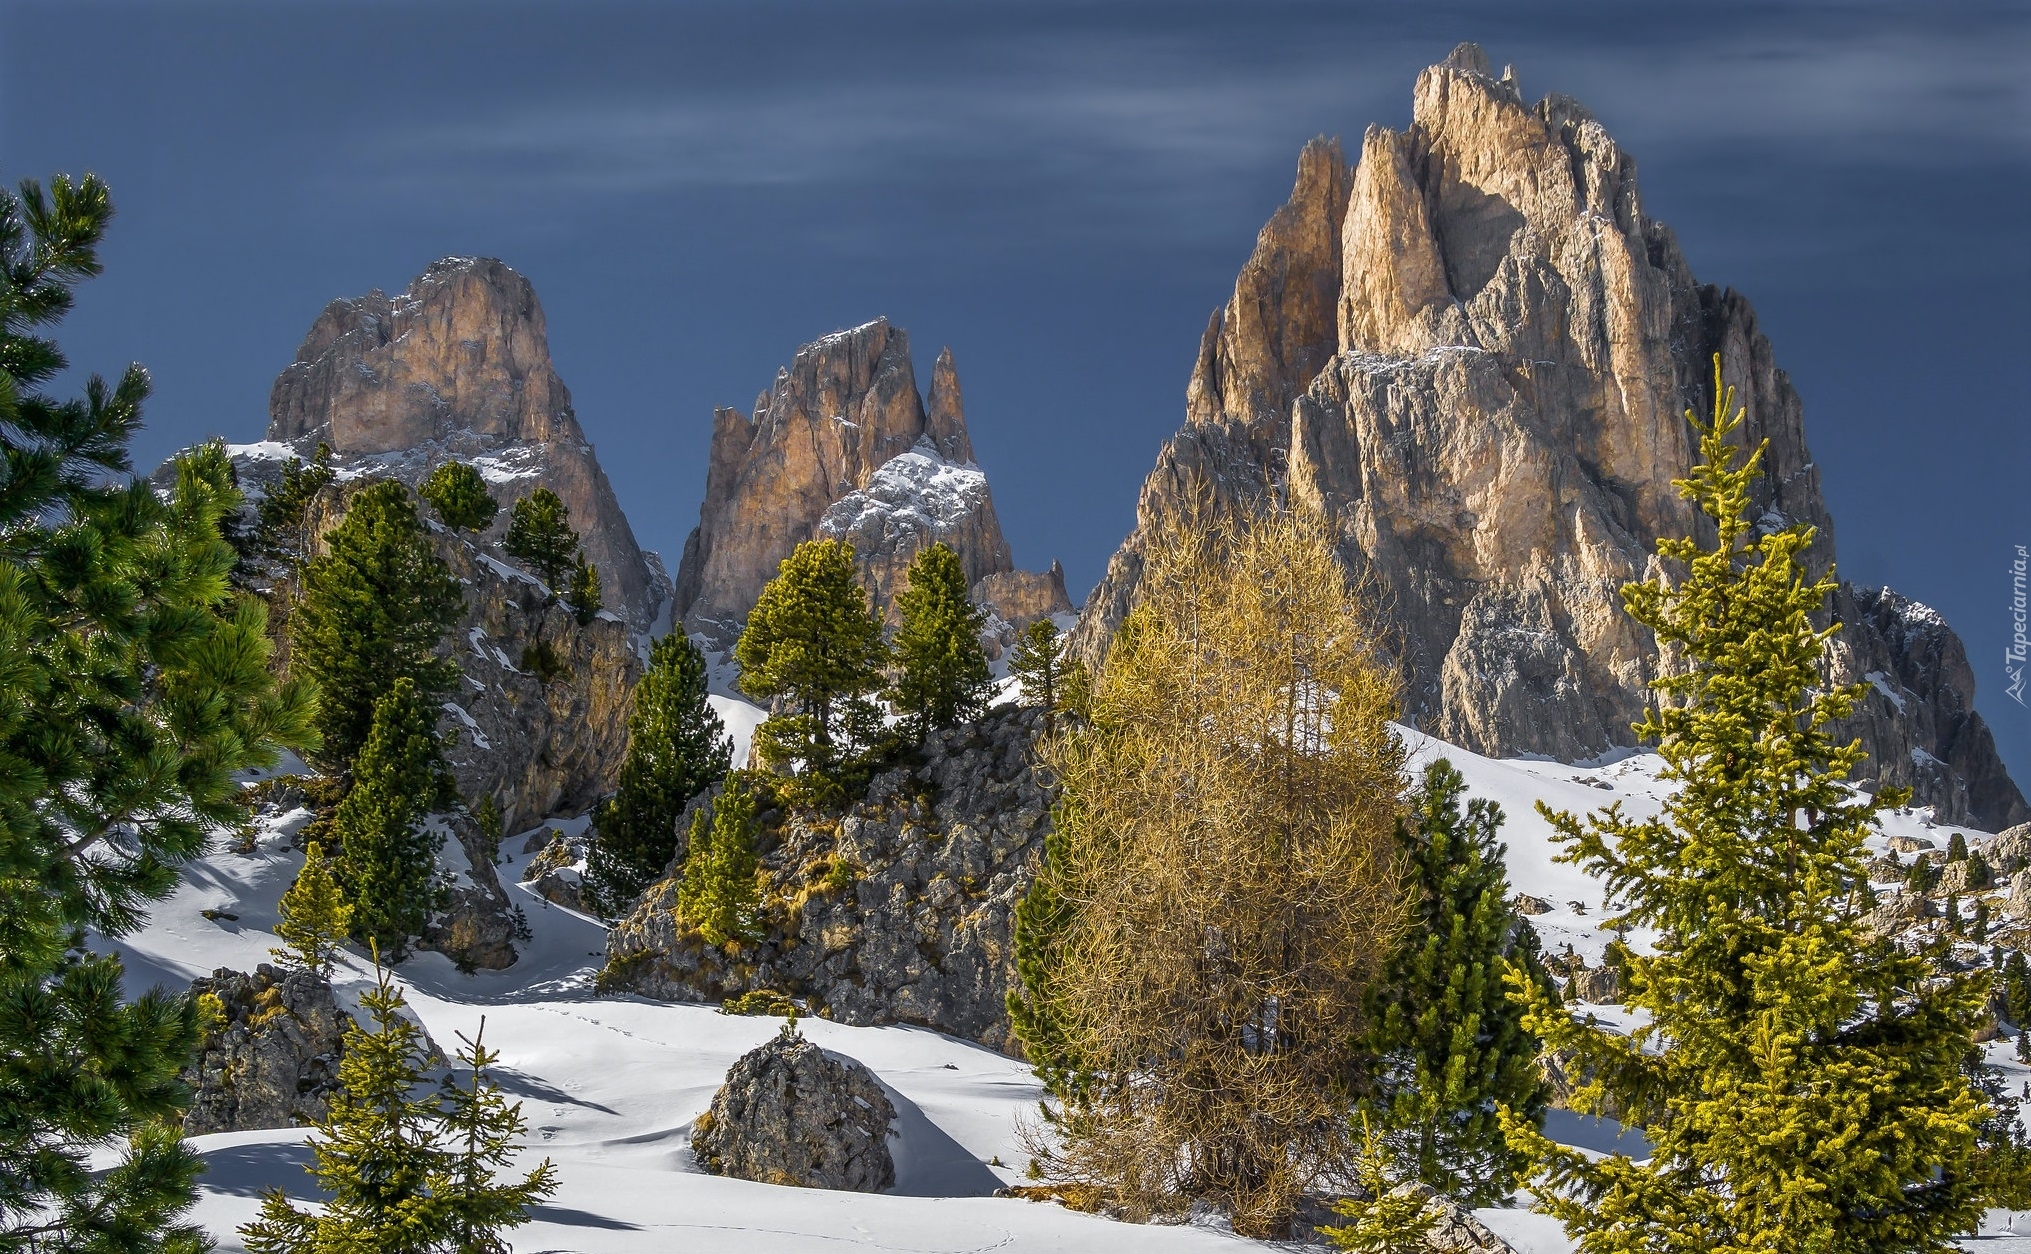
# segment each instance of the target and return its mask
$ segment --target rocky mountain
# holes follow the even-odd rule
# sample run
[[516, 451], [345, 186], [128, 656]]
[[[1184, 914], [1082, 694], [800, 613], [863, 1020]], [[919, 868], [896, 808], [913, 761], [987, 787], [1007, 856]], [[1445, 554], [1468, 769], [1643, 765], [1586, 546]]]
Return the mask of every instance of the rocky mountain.
[[[1465, 45], [1418, 77], [1409, 129], [1369, 128], [1351, 169], [1337, 141], [1315, 140], [1303, 150], [1292, 198], [1266, 224], [1226, 306], [1211, 318], [1187, 392], [1186, 424], [1162, 449], [1139, 497], [1137, 526], [1086, 603], [1076, 644], [1095, 657], [1133, 601], [1144, 535], [1192, 509], [1230, 510], [1272, 498], [1311, 503], [1337, 519], [1349, 567], [1372, 579], [1401, 643], [1407, 718], [1439, 737], [1481, 753], [1581, 760], [1628, 745], [1652, 675], [1651, 640], [1620, 610], [1619, 586], [1654, 569], [1656, 537], [1686, 533], [1697, 521], [1671, 485], [1695, 453], [1683, 410], [1710, 411], [1713, 354], [1747, 410], [1746, 439], [1769, 442], [1757, 504], [1771, 527], [1804, 520], [1819, 529], [1810, 561], [1831, 563], [1835, 534], [1804, 434], [1803, 405], [1742, 295], [1696, 281], [1669, 228], [1643, 214], [1634, 160], [1577, 101], [1555, 94], [1528, 105], [1512, 70], [1497, 76], [1478, 47]], [[1844, 628], [1833, 677], [1877, 687], [1852, 724], [1872, 754], [1867, 770], [1881, 784], [1911, 784], [1944, 821], [2002, 827], [2031, 816], [1973, 705], [1973, 679], [1958, 641], [1936, 614], [1891, 592], [1844, 585], [1834, 611]]]
[[[476, 464], [504, 506], [543, 485], [560, 495], [601, 579], [609, 604], [640, 632], [653, 628], [668, 605], [670, 584], [657, 555], [642, 550], [574, 413], [571, 396], [550, 361], [544, 314], [529, 280], [495, 259], [454, 257], [438, 261], [395, 297], [378, 291], [328, 304], [272, 387], [267, 444], [247, 451], [309, 458], [319, 442], [330, 445], [336, 464], [344, 470], [396, 477], [413, 486], [443, 461], [458, 459]], [[505, 507], [493, 526], [492, 539], [505, 535], [509, 513]]]
[[675, 585], [675, 614], [686, 630], [722, 647], [732, 641], [766, 583], [798, 543], [823, 536], [853, 542], [865, 583], [884, 609], [900, 589], [911, 557], [929, 543], [942, 541], [957, 550], [976, 595], [1006, 620], [1072, 610], [1059, 568], [1043, 574], [1016, 570], [966, 429], [959, 381], [949, 348], [936, 359], [928, 401], [919, 394], [906, 332], [880, 319], [805, 344], [756, 401], [752, 416], [731, 408], [717, 409], [701, 520], [686, 542]]

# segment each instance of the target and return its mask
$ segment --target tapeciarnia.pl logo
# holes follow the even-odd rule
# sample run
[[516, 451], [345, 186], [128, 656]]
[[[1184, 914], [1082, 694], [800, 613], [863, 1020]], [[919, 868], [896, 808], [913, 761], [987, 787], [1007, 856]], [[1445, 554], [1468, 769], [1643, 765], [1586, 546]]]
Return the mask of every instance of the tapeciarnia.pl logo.
[[2007, 694], [2022, 706], [2026, 706], [2026, 669], [2027, 653], [2031, 653], [2031, 639], [2027, 639], [2027, 566], [2031, 566], [2031, 555], [2024, 544], [2015, 547], [2016, 556], [2012, 565], [2012, 596], [2011, 603], [2012, 631], [2011, 642], [2006, 649], [2005, 673], [2008, 678]]

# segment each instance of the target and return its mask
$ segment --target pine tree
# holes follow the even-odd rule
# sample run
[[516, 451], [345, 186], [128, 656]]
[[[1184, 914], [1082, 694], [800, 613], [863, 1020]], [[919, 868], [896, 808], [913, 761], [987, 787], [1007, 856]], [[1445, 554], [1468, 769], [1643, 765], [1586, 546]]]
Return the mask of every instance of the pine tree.
[[1371, 1103], [1400, 1172], [1469, 1206], [1495, 1205], [1511, 1191], [1520, 1160], [1507, 1144], [1496, 1109], [1502, 1105], [1533, 1124], [1541, 1119], [1546, 1097], [1534, 1063], [1539, 1042], [1522, 1028], [1522, 1008], [1507, 997], [1503, 974], [1512, 968], [1528, 973], [1526, 956], [1513, 953], [1518, 921], [1509, 907], [1502, 846], [1496, 838], [1504, 816], [1494, 803], [1477, 797], [1460, 809], [1466, 781], [1443, 757], [1428, 765], [1409, 820], [1398, 828], [1399, 858], [1411, 869], [1417, 898], [1409, 928], [1371, 994], [1370, 1012], [1375, 1024], [1363, 1052], [1369, 1055], [1377, 1092]]
[[899, 621], [892, 644], [894, 677], [885, 695], [919, 743], [932, 730], [952, 727], [978, 717], [985, 709], [994, 684], [979, 637], [987, 619], [984, 611], [970, 601], [963, 568], [955, 551], [941, 542], [920, 550], [908, 569], [906, 589], [895, 598]]
[[764, 763], [799, 766], [821, 777], [836, 771], [844, 759], [863, 747], [874, 706], [868, 697], [879, 688], [886, 652], [879, 623], [858, 580], [852, 546], [836, 539], [800, 543], [763, 590], [733, 651], [741, 670], [739, 686], [748, 696], [788, 706], [756, 729], [755, 746]]
[[509, 1103], [486, 1072], [500, 1056], [483, 1045], [485, 1018], [470, 1041], [461, 1034], [457, 1060], [466, 1070], [466, 1076], [447, 1075], [441, 1085], [440, 1126], [444, 1159], [430, 1179], [432, 1198], [444, 1208], [444, 1247], [462, 1254], [506, 1254], [509, 1248], [498, 1233], [528, 1222], [528, 1208], [553, 1194], [558, 1180], [555, 1166], [547, 1158], [518, 1183], [498, 1183], [497, 1176], [510, 1165], [526, 1128], [519, 1103]]
[[454, 531], [481, 531], [491, 525], [498, 511], [498, 504], [477, 469], [470, 464], [454, 461], [438, 466], [418, 487], [418, 495], [433, 507], [443, 523]]
[[1386, 1139], [1375, 1131], [1365, 1111], [1361, 1114], [1363, 1143], [1352, 1174], [1363, 1196], [1335, 1203], [1335, 1212], [1354, 1221], [1349, 1225], [1322, 1229], [1335, 1248], [1365, 1254], [1430, 1254], [1429, 1236], [1438, 1216], [1425, 1213], [1430, 1197], [1416, 1188], [1401, 1188], [1394, 1169], [1396, 1156]]
[[349, 931], [354, 908], [344, 898], [332, 863], [326, 858], [320, 842], [312, 841], [307, 846], [305, 864], [278, 902], [280, 918], [273, 930], [284, 947], [269, 951], [288, 966], [329, 978], [338, 947]]
[[572, 606], [575, 620], [582, 627], [591, 625], [602, 607], [603, 593], [598, 569], [586, 561], [581, 549], [575, 556], [565, 600]]
[[311, 462], [307, 465], [294, 456], [285, 464], [279, 483], [260, 500], [257, 510], [256, 545], [264, 554], [291, 559], [300, 557], [305, 547], [302, 525], [309, 502], [336, 478], [329, 445], [321, 442], [317, 446]]
[[406, 1002], [383, 968], [376, 987], [360, 999], [374, 1027], [351, 1026], [345, 1037], [336, 1088], [310, 1142], [315, 1161], [307, 1170], [329, 1196], [320, 1213], [299, 1210], [278, 1187], [264, 1195], [260, 1218], [239, 1229], [249, 1254], [428, 1254], [433, 1251], [491, 1254], [506, 1250], [497, 1233], [526, 1221], [526, 1208], [555, 1191], [556, 1169], [546, 1160], [516, 1184], [497, 1184], [493, 1174], [507, 1164], [523, 1127], [518, 1104], [508, 1104], [485, 1072], [498, 1057], [474, 1040], [458, 1053], [470, 1078], [446, 1077], [437, 1095], [420, 1089], [427, 1066], [424, 1033], [403, 1014]]
[[688, 801], [725, 776], [731, 765], [732, 742], [708, 700], [706, 661], [699, 648], [676, 631], [653, 644], [648, 670], [634, 689], [627, 753], [620, 770], [616, 794], [596, 808], [585, 883], [601, 913], [618, 914], [669, 867], [677, 846], [677, 820]]
[[384, 479], [351, 496], [344, 518], [326, 538], [326, 552], [308, 563], [303, 573], [303, 599], [291, 615], [292, 667], [316, 681], [323, 696], [318, 723], [323, 742], [318, 764], [337, 774], [349, 771], [368, 735], [377, 703], [404, 677], [412, 682], [419, 699], [432, 700], [457, 681], [457, 665], [434, 652], [463, 607], [459, 587], [435, 552], [405, 487]]
[[1056, 714], [1066, 706], [1066, 671], [1078, 664], [1064, 656], [1064, 638], [1055, 622], [1046, 616], [1030, 623], [1020, 634], [1010, 656], [1009, 673], [1019, 681], [1024, 703], [1044, 710], [1047, 733], [1054, 729]]
[[510, 525], [502, 547], [512, 556], [525, 563], [553, 590], [559, 589], [579, 544], [579, 535], [570, 527], [566, 506], [553, 490], [541, 486], [513, 506]]
[[695, 812], [678, 890], [677, 916], [695, 929], [713, 945], [758, 938], [756, 911], [760, 900], [756, 877], [759, 862], [754, 851], [756, 796], [740, 772], [728, 777], [725, 786], [712, 805], [709, 820], [705, 808]]
[[404, 677], [375, 706], [372, 729], [354, 767], [353, 784], [333, 815], [332, 830], [340, 851], [339, 875], [352, 909], [349, 935], [362, 944], [373, 944], [398, 961], [442, 898], [434, 867], [443, 836], [426, 831], [422, 820], [443, 791], [431, 712], [419, 699], [414, 682]]
[[1675, 660], [1652, 685], [1659, 698], [1636, 730], [1659, 747], [1662, 779], [1675, 786], [1657, 819], [1632, 819], [1615, 806], [1582, 820], [1540, 807], [1568, 847], [1562, 856], [1602, 878], [1611, 900], [1628, 903], [1618, 922], [1656, 929], [1655, 954], [1629, 956], [1626, 1005], [1645, 1020], [1627, 1036], [1570, 1018], [1523, 981], [1512, 985], [1531, 1008], [1525, 1024], [1592, 1078], [1579, 1099], [1598, 1112], [1611, 1097], [1652, 1147], [1645, 1162], [1556, 1146], [1518, 1116], [1505, 1121], [1514, 1146], [1528, 1158], [1539, 1208], [1561, 1220], [1584, 1254], [1791, 1250], [1830, 1254], [1942, 1251], [1977, 1222], [2002, 1165], [1976, 1142], [1984, 1104], [1962, 1070], [1985, 992], [1978, 977], [1951, 975], [1869, 933], [1850, 886], [1866, 877], [1865, 839], [1881, 811], [1907, 802], [1903, 789], [1852, 795], [1843, 783], [1864, 755], [1858, 743], [1836, 743], [1827, 727], [1850, 714], [1868, 686], [1826, 687], [1818, 668], [1837, 627], [1815, 628], [1836, 580], [1806, 573], [1798, 563], [1814, 532], [1805, 524], [1758, 532], [1750, 491], [1763, 450], [1743, 460], [1729, 441], [1744, 418], [1721, 385], [1717, 356], [1713, 423], [1699, 424], [1702, 462], [1677, 486], [1716, 526], [1711, 549], [1690, 538], [1659, 540], [1670, 574], [1624, 588], [1625, 606]]
[[[113, 939], [132, 932], [177, 884], [176, 868], [244, 819], [233, 771], [273, 764], [278, 748], [310, 745], [311, 688], [270, 679], [271, 648], [263, 606], [230, 595], [235, 556], [222, 525], [242, 504], [223, 448], [213, 443], [179, 459], [168, 499], [129, 478], [128, 448], [150, 386], [145, 370], [131, 365], [114, 386], [92, 375], [76, 400], [43, 391], [69, 364], [45, 329], [69, 311], [75, 284], [100, 272], [96, 252], [113, 208], [104, 182], [56, 177], [47, 189], [24, 181], [17, 196], [0, 189], [0, 688], [0, 1249], [194, 1254], [208, 1245], [201, 1230], [179, 1221], [193, 1202], [200, 1163], [175, 1128], [189, 1091], [176, 1077], [200, 1041], [200, 1014], [192, 998], [156, 990], [126, 1001], [119, 959], [84, 948], [85, 930]], [[94, 1172], [94, 1153], [114, 1158]]]
[[1938, 884], [1940, 877], [1934, 862], [1922, 856], [1915, 858], [1906, 875], [1906, 885], [1912, 892], [1922, 895], [1930, 893]]

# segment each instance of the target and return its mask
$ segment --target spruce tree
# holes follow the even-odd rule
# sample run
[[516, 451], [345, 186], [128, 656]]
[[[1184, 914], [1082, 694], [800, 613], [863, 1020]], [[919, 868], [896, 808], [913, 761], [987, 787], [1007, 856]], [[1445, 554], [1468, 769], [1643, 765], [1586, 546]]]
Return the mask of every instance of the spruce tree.
[[1969, 851], [1966, 839], [1963, 832], [1956, 830], [1950, 834], [1947, 856], [1947, 862], [1952, 863], [1966, 860], [1969, 855]]
[[755, 745], [762, 760], [773, 765], [796, 765], [822, 777], [834, 772], [848, 756], [864, 747], [875, 707], [868, 697], [881, 686], [881, 670], [887, 655], [880, 624], [858, 579], [851, 544], [831, 539], [800, 543], [763, 590], [733, 651], [742, 673], [737, 684], [746, 695], [786, 706], [756, 730]]
[[292, 456], [285, 465], [279, 483], [261, 499], [257, 508], [256, 540], [259, 550], [269, 555], [293, 560], [300, 557], [305, 546], [302, 527], [309, 502], [337, 477], [330, 463], [332, 453], [328, 444], [319, 443], [309, 465]]
[[941, 542], [918, 551], [907, 572], [907, 587], [896, 598], [899, 623], [892, 642], [893, 680], [885, 696], [919, 742], [932, 730], [952, 727], [978, 717], [985, 709], [994, 687], [989, 665], [979, 639], [987, 615], [970, 601], [963, 568], [955, 551]]
[[70, 309], [75, 284], [100, 272], [96, 252], [113, 209], [103, 181], [57, 177], [46, 190], [31, 181], [0, 195], [0, 684], [0, 1249], [194, 1254], [208, 1245], [201, 1231], [183, 1222], [202, 1165], [175, 1129], [189, 1092], [177, 1077], [200, 1041], [200, 1012], [190, 997], [158, 990], [125, 999], [119, 958], [85, 948], [86, 929], [108, 939], [131, 933], [178, 883], [177, 868], [245, 819], [233, 771], [273, 764], [279, 747], [308, 748], [313, 691], [305, 684], [276, 684], [267, 673], [272, 651], [263, 606], [230, 595], [235, 556], [222, 525], [242, 504], [224, 450], [215, 443], [179, 458], [168, 499], [129, 477], [128, 449], [150, 382], [137, 364], [111, 386], [92, 375], [76, 399], [59, 399], [43, 389], [69, 365], [47, 330]]
[[500, 1056], [483, 1045], [485, 1018], [470, 1041], [461, 1034], [457, 1060], [467, 1073], [443, 1077], [440, 1099], [441, 1166], [430, 1176], [431, 1197], [443, 1208], [444, 1248], [463, 1254], [507, 1254], [508, 1247], [498, 1234], [528, 1222], [527, 1208], [555, 1193], [557, 1168], [547, 1159], [516, 1183], [501, 1183], [496, 1177], [510, 1166], [526, 1127], [519, 1102], [509, 1103], [486, 1072]]
[[405, 487], [384, 479], [351, 496], [344, 518], [326, 538], [326, 552], [308, 563], [303, 574], [303, 599], [291, 615], [291, 667], [316, 681], [323, 696], [318, 723], [323, 742], [317, 763], [333, 773], [347, 772], [368, 736], [376, 705], [402, 678], [410, 680], [419, 699], [433, 701], [457, 681], [457, 665], [434, 652], [463, 607], [459, 587], [435, 552]]
[[695, 928], [708, 943], [721, 946], [733, 941], [757, 939], [760, 934], [756, 914], [760, 899], [756, 876], [759, 863], [754, 850], [756, 799], [753, 789], [739, 772], [728, 777], [708, 816], [704, 808], [695, 812], [678, 890], [677, 918]]
[[627, 754], [620, 769], [616, 794], [596, 808], [585, 883], [598, 910], [615, 916], [668, 869], [677, 847], [677, 821], [686, 803], [725, 776], [731, 765], [732, 742], [708, 700], [706, 661], [700, 650], [680, 633], [673, 632], [654, 643], [647, 672], [634, 689]]
[[269, 951], [286, 965], [329, 979], [336, 951], [350, 930], [353, 907], [345, 899], [333, 865], [318, 841], [310, 841], [307, 846], [305, 864], [278, 902], [279, 918], [273, 930], [283, 947]]
[[438, 466], [419, 486], [418, 495], [433, 507], [442, 522], [454, 531], [481, 531], [491, 525], [498, 511], [498, 504], [477, 469], [470, 464], [454, 461]]
[[1522, 1028], [1523, 1008], [1508, 997], [1503, 977], [1511, 968], [1530, 976], [1527, 956], [1514, 951], [1519, 924], [1510, 907], [1499, 830], [1504, 817], [1496, 804], [1478, 797], [1461, 806], [1466, 780], [1443, 757], [1427, 766], [1408, 821], [1398, 828], [1399, 858], [1411, 871], [1415, 898], [1411, 923], [1369, 1001], [1374, 1026], [1365, 1047], [1376, 1091], [1369, 1103], [1400, 1172], [1469, 1206], [1494, 1205], [1510, 1193], [1521, 1161], [1506, 1141], [1496, 1109], [1505, 1106], [1526, 1122], [1540, 1122], [1546, 1097], [1534, 1063], [1539, 1042]]
[[1868, 686], [1825, 686], [1819, 668], [1836, 626], [1814, 627], [1836, 582], [1799, 566], [1814, 531], [1804, 524], [1760, 531], [1751, 493], [1763, 450], [1742, 459], [1730, 440], [1744, 419], [1721, 384], [1716, 356], [1714, 421], [1698, 428], [1702, 461], [1677, 486], [1714, 524], [1716, 540], [1660, 539], [1667, 574], [1624, 588], [1625, 606], [1675, 660], [1653, 684], [1658, 699], [1637, 729], [1663, 758], [1659, 778], [1675, 787], [1656, 819], [1635, 819], [1613, 806], [1584, 820], [1540, 807], [1567, 846], [1562, 856], [1602, 878], [1610, 900], [1628, 903], [1617, 922], [1656, 929], [1655, 953], [1629, 955], [1626, 1005], [1644, 1018], [1628, 1036], [1569, 1017], [1524, 980], [1512, 985], [1530, 1008], [1525, 1025], [1594, 1079], [1579, 1091], [1580, 1104], [1600, 1112], [1610, 1098], [1652, 1147], [1645, 1161], [1555, 1145], [1517, 1114], [1505, 1120], [1514, 1147], [1527, 1157], [1539, 1208], [1561, 1220], [1583, 1254], [1791, 1250], [1830, 1254], [1942, 1251], [1977, 1222], [2004, 1165], [1977, 1144], [1984, 1103], [1962, 1070], [1985, 991], [1978, 977], [1951, 974], [1869, 932], [1851, 886], [1867, 877], [1864, 841], [1883, 810], [1906, 803], [1905, 790], [1850, 794], [1844, 782], [1864, 756], [1858, 742], [1837, 743], [1828, 726], [1850, 715]]
[[557, 1172], [547, 1159], [518, 1183], [498, 1183], [494, 1174], [508, 1164], [524, 1127], [518, 1104], [507, 1103], [485, 1071], [498, 1057], [474, 1039], [457, 1053], [469, 1075], [448, 1075], [434, 1095], [421, 1086], [428, 1064], [423, 1031], [403, 1014], [405, 1000], [382, 968], [375, 989], [360, 998], [373, 1027], [352, 1026], [346, 1034], [334, 1093], [310, 1140], [315, 1162], [306, 1169], [329, 1198], [318, 1213], [299, 1210], [279, 1187], [265, 1193], [260, 1218], [239, 1229], [249, 1254], [432, 1254], [503, 1254], [499, 1231], [526, 1223], [526, 1208], [554, 1192]]
[[1397, 1154], [1362, 1112], [1363, 1144], [1352, 1173], [1361, 1195], [1334, 1204], [1335, 1213], [1354, 1221], [1348, 1225], [1321, 1229], [1337, 1249], [1364, 1254], [1430, 1254], [1429, 1236], [1438, 1216], [1425, 1214], [1430, 1198], [1420, 1189], [1399, 1187], [1404, 1183], [1396, 1173]]
[[392, 691], [376, 703], [371, 731], [354, 767], [353, 784], [333, 815], [332, 830], [340, 851], [339, 874], [351, 907], [350, 936], [361, 944], [372, 944], [398, 961], [442, 898], [434, 868], [443, 837], [424, 828], [424, 817], [444, 792], [431, 712], [419, 698], [413, 680], [398, 678]]
[[587, 562], [581, 549], [575, 556], [565, 599], [572, 607], [575, 620], [581, 627], [591, 625], [602, 607], [603, 593], [598, 568]]
[[529, 496], [517, 501], [512, 508], [510, 525], [503, 546], [510, 555], [525, 563], [554, 591], [560, 588], [579, 544], [579, 535], [570, 527], [566, 507], [556, 493], [545, 487], [538, 487]]

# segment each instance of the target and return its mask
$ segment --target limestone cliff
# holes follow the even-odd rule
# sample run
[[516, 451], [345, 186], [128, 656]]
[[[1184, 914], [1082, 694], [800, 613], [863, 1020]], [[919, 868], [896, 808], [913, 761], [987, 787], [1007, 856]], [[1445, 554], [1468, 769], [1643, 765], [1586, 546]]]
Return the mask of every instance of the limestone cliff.
[[[902, 586], [910, 559], [927, 544], [941, 541], [956, 549], [978, 597], [986, 587], [1017, 595], [1025, 608], [994, 606], [1007, 619], [1048, 601], [1048, 588], [1008, 579], [1015, 567], [995, 513], [986, 477], [974, 462], [958, 378], [949, 348], [936, 359], [928, 405], [918, 392], [906, 332], [878, 319], [805, 345], [757, 399], [752, 416], [730, 408], [717, 409], [701, 521], [686, 543], [675, 586], [675, 612], [685, 629], [718, 645], [730, 643], [766, 583], [798, 543], [823, 536], [849, 540], [857, 550], [863, 581], [884, 610]], [[1070, 610], [1069, 598], [1041, 612]]]
[[[1696, 517], [1671, 486], [1694, 455], [1684, 409], [1708, 410], [1715, 352], [1747, 413], [1746, 439], [1769, 442], [1758, 504], [1768, 525], [1807, 521], [1819, 529], [1810, 561], [1833, 561], [1834, 533], [1804, 436], [1802, 404], [1744, 297], [1696, 281], [1669, 228], [1643, 214], [1633, 161], [1579, 103], [1557, 94], [1526, 105], [1512, 72], [1497, 77], [1478, 48], [1466, 44], [1417, 78], [1412, 125], [1402, 133], [1371, 126], [1351, 171], [1337, 143], [1318, 139], [1305, 148], [1292, 198], [1266, 225], [1229, 302], [1210, 322], [1187, 392], [1187, 423], [1162, 450], [1140, 496], [1137, 526], [1086, 603], [1076, 644], [1094, 657], [1133, 600], [1143, 534], [1188, 507], [1228, 510], [1273, 497], [1312, 503], [1337, 519], [1349, 567], [1373, 578], [1401, 642], [1407, 716], [1429, 732], [1478, 752], [1580, 759], [1629, 743], [1652, 674], [1651, 641], [1620, 609], [1619, 586], [1653, 570], [1655, 538], [1692, 530]], [[1846, 628], [1836, 678], [1885, 677], [1854, 725], [1873, 754], [1868, 772], [1882, 783], [1910, 784], [1949, 821], [2004, 826], [2029, 814], [1972, 705], [1972, 678], [1946, 625], [1893, 594], [1845, 587], [1835, 610]]]
[[570, 395], [551, 364], [543, 311], [528, 280], [496, 259], [449, 257], [432, 265], [403, 292], [391, 297], [377, 290], [355, 299], [334, 300], [320, 315], [271, 391], [268, 439], [307, 458], [319, 442], [328, 443], [342, 468], [399, 478], [413, 486], [447, 459], [475, 462], [504, 506], [490, 535], [505, 535], [509, 503], [543, 485], [563, 498], [612, 606], [639, 631], [654, 626], [669, 599], [668, 580], [656, 555], [641, 550], [573, 410]]

